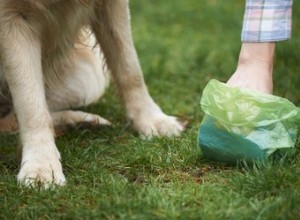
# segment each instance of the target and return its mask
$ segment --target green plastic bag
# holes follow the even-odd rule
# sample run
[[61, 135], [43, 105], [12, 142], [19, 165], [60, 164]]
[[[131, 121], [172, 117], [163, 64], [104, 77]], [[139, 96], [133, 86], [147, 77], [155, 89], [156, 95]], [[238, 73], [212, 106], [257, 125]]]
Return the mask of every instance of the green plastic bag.
[[208, 158], [216, 161], [233, 163], [242, 160], [250, 161], [265, 160], [271, 155], [278, 151], [285, 152], [294, 148], [297, 137], [297, 132], [300, 116], [300, 111], [295, 105], [286, 99], [272, 95], [231, 87], [216, 80], [211, 80], [204, 89], [201, 101], [201, 107], [205, 114], [199, 129], [198, 143], [204, 156]]

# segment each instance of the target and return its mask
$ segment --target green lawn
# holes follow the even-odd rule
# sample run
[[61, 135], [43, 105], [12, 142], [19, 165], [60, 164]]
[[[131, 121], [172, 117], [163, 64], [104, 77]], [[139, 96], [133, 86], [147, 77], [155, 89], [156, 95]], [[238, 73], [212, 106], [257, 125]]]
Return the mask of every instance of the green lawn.
[[[147, 84], [152, 95], [165, 111], [189, 121], [189, 127], [181, 137], [170, 139], [161, 138], [148, 141], [141, 140], [126, 121], [124, 112], [113, 86], [109, 90], [105, 96], [98, 104], [85, 109], [109, 119], [115, 125], [110, 128], [103, 128], [96, 131], [76, 130], [56, 140], [63, 159], [62, 163], [68, 182], [66, 187], [45, 191], [17, 187], [16, 177], [18, 169], [15, 159], [16, 136], [0, 136], [0, 219], [226, 219], [300, 219], [300, 150], [293, 156], [272, 164], [256, 167], [237, 167], [211, 162], [204, 159], [197, 144], [197, 131], [203, 115], [199, 103], [203, 88], [212, 77], [225, 82], [234, 71], [240, 46], [240, 33], [244, 8], [244, 1], [234, 0], [219, 1], [213, 0], [131, 0], [132, 23], [135, 42]], [[275, 68], [275, 94], [289, 99], [300, 107], [300, 1], [294, 1], [293, 40], [278, 44]]]

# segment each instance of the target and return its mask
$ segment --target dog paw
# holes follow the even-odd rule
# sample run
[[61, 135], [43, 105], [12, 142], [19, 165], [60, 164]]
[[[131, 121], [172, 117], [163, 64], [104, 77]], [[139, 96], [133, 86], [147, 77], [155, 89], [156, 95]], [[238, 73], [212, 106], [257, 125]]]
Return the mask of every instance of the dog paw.
[[111, 125], [111, 123], [107, 120], [103, 118], [98, 115], [88, 113], [79, 111], [60, 111], [62, 112], [57, 112], [51, 113], [52, 120], [54, 125], [56, 135], [59, 136], [71, 129], [80, 127], [83, 128], [88, 128], [90, 129], [99, 127], [104, 125], [105, 126]]
[[157, 137], [163, 136], [170, 137], [175, 136], [179, 136], [183, 130], [184, 130], [186, 125], [183, 123], [179, 122], [177, 118], [172, 116], [165, 115], [164, 113], [160, 112], [161, 113], [156, 113], [152, 115], [148, 115], [140, 119], [134, 120], [133, 124], [134, 128], [138, 131], [142, 139], [151, 139], [152, 137], [159, 136]]
[[59, 157], [54, 159], [43, 158], [42, 156], [33, 156], [32, 154], [31, 159], [23, 160], [18, 176], [18, 182], [22, 185], [29, 187], [38, 188], [42, 188], [47, 189], [51, 187], [56, 185], [61, 186], [65, 184], [66, 180], [64, 175], [62, 169], [61, 163]]

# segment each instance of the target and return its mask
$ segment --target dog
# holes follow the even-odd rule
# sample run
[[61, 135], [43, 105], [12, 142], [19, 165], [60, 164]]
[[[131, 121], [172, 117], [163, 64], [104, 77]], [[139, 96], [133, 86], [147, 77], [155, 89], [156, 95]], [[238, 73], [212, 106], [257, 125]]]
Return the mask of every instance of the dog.
[[111, 73], [113, 80], [117, 87], [125, 106], [127, 116], [136, 131], [141, 135], [148, 138], [155, 136], [178, 136], [184, 129], [184, 125], [178, 121], [176, 117], [166, 115], [152, 99], [146, 87], [132, 38], [128, 0], [0, 0], [0, 131], [5, 132], [20, 131], [20, 168], [17, 178], [19, 183], [26, 186], [46, 185], [63, 185], [67, 182], [62, 169], [60, 154], [55, 144], [55, 131], [62, 130], [67, 127], [85, 124], [90, 126], [109, 125], [109, 121], [97, 115], [73, 110], [96, 102], [102, 96], [108, 83], [109, 79], [107, 72]]

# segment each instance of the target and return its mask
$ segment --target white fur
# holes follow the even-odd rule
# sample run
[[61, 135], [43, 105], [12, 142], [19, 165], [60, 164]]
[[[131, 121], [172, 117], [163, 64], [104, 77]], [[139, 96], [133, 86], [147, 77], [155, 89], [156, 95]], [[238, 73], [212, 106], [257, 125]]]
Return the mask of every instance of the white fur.
[[18, 176], [19, 182], [28, 185], [36, 185], [40, 182], [46, 186], [50, 184], [64, 185], [66, 181], [62, 171], [60, 160], [60, 155], [54, 143], [54, 128], [58, 130], [70, 126], [85, 124], [95, 125], [110, 124], [107, 120], [99, 116], [70, 110], [70, 109], [88, 105], [98, 100], [103, 94], [108, 83], [108, 79], [99, 46], [94, 47], [95, 43], [99, 44], [104, 55], [107, 66], [113, 77], [123, 99], [128, 117], [133, 123], [134, 128], [144, 137], [179, 135], [183, 128], [174, 117], [165, 115], [150, 96], [145, 85], [131, 35], [130, 20], [127, 0], [29, 0], [25, 1], [7, 0], [0, 0], [0, 79], [4, 78], [9, 87], [13, 102], [13, 110], [17, 118], [18, 124], [14, 118], [12, 113], [2, 121], [0, 119], [0, 132], [19, 128], [22, 145], [22, 152], [21, 167]]

